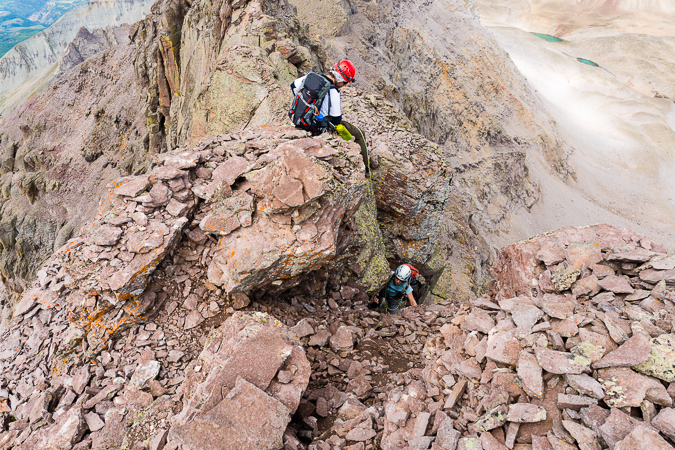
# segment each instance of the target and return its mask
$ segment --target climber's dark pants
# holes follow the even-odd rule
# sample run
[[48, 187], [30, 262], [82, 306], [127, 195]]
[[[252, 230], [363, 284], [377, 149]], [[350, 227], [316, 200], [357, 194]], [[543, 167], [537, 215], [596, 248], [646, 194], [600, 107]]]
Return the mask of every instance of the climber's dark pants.
[[381, 299], [379, 305], [378, 305], [381, 312], [395, 315], [399, 313], [404, 306], [405, 302], [403, 298], [398, 299], [390, 298]]
[[369, 171], [369, 159], [365, 136], [363, 132], [357, 127], [352, 124], [347, 122], [343, 120], [341, 123], [350, 133], [355, 138], [355, 142], [361, 147], [361, 153], [365, 167], [367, 172]]

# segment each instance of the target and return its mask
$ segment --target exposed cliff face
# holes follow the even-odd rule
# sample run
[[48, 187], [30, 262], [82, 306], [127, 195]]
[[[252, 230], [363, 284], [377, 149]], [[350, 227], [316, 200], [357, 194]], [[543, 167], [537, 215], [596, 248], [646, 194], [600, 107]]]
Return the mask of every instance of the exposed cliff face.
[[[217, 20], [211, 15], [188, 15], [188, 5], [177, 2], [157, 3], [155, 13], [130, 29], [131, 42], [94, 56], [65, 74], [48, 91], [35, 97], [11, 114], [3, 127], [5, 158], [2, 270], [9, 289], [20, 294], [34, 275], [38, 263], [63, 244], [94, 214], [98, 198], [83, 193], [102, 193], [106, 184], [120, 175], [142, 173], [155, 154], [165, 152], [178, 137], [187, 143], [205, 134], [218, 134], [281, 121], [291, 95], [287, 85], [318, 56], [285, 33], [298, 23], [291, 18], [274, 22], [274, 34], [264, 35], [275, 18], [263, 13], [264, 8], [282, 18], [291, 10], [278, 3], [242, 3], [231, 12], [238, 19], [222, 29], [207, 20]], [[345, 110], [372, 118], [364, 127], [372, 145], [374, 188], [379, 214], [372, 202], [336, 203], [335, 214], [327, 214], [328, 235], [339, 234], [338, 261], [315, 261], [312, 267], [276, 273], [275, 278], [292, 276], [294, 284], [277, 286], [276, 292], [303, 283], [305, 291], [340, 285], [346, 276], [360, 281], [368, 290], [375, 290], [389, 271], [382, 245], [389, 249], [386, 257], [424, 263], [431, 258], [440, 233], [441, 219], [450, 190], [451, 175], [438, 147], [416, 133], [408, 120], [382, 97], [345, 91]], [[185, 71], [199, 72], [197, 79], [191, 79], [179, 67], [185, 56], [199, 62], [199, 53], [213, 50], [190, 37], [190, 26], [185, 39], [179, 37], [180, 16], [186, 21], [202, 19], [222, 35], [221, 59], [205, 67], [202, 73], [186, 65]], [[229, 246], [238, 245], [229, 238], [222, 238], [221, 263], [211, 270], [212, 281], [230, 290], [235, 288], [258, 291], [275, 277], [243, 277], [239, 271], [254, 272], [251, 268], [233, 270], [227, 256]], [[80, 42], [111, 37], [102, 32], [92, 35], [85, 31], [69, 47], [74, 58], [79, 54]], [[335, 230], [330, 217], [342, 215], [358, 206], [348, 223]], [[297, 277], [323, 265], [331, 266], [322, 276]], [[302, 214], [330, 206], [311, 201]], [[299, 249], [270, 240], [270, 245], [288, 248], [288, 258]], [[256, 223], [263, 237], [271, 224]], [[185, 133], [173, 136], [178, 122], [183, 124]], [[341, 167], [340, 157], [331, 155], [331, 163]], [[443, 266], [442, 258], [437, 257], [437, 268]], [[48, 209], [57, 202], [61, 209]], [[196, 107], [186, 99], [196, 99]], [[364, 170], [361, 159], [355, 162]], [[378, 221], [382, 223], [383, 241]]]
[[[481, 30], [474, 14], [462, 3], [447, 11], [437, 5], [430, 10], [439, 22], [428, 28], [395, 3], [376, 7], [363, 4], [363, 13], [355, 14], [352, 26], [369, 36], [373, 46], [361, 48], [360, 71], [406, 110], [414, 126], [442, 145], [445, 154], [417, 137], [408, 139], [412, 130], [406, 120], [361, 120], [379, 109], [396, 116], [392, 105], [385, 106], [382, 100], [356, 102], [353, 111], [346, 105], [345, 117], [360, 125], [373, 140], [372, 153], [383, 162], [375, 171], [375, 189], [389, 260], [410, 260], [424, 267], [426, 274], [436, 274], [434, 295], [444, 299], [456, 293], [467, 298], [486, 286], [484, 267], [494, 255], [480, 233], [497, 230], [510, 210], [530, 205], [536, 200], [537, 188], [529, 183], [523, 148], [529, 147], [564, 173], [564, 157], [551, 132], [537, 128], [537, 121], [525, 107], [532, 99], [516, 77], [504, 80], [498, 76], [510, 67], [473, 41], [462, 40], [462, 53], [451, 51], [450, 41], [437, 42], [446, 29], [438, 24], [456, 19], [462, 27], [456, 38]], [[84, 161], [98, 161], [101, 154], [124, 168], [121, 174], [139, 172], [144, 152], [159, 153], [183, 144], [193, 144], [203, 137], [285, 120], [286, 107], [290, 99], [289, 82], [312, 67], [320, 67], [326, 57], [319, 42], [308, 36], [288, 5], [282, 2], [202, 2], [189, 5], [180, 1], [157, 2], [151, 15], [131, 28], [129, 49], [113, 52], [121, 58], [133, 58], [134, 75], [117, 73], [134, 87], [127, 93], [121, 88], [105, 89], [117, 103], [138, 106], [136, 98], [145, 97], [144, 119], [148, 134], [138, 125], [140, 113], [130, 108], [121, 116], [117, 107], [96, 109], [97, 113], [77, 123], [80, 134], [91, 137], [82, 147]], [[21, 139], [14, 128], [8, 132], [9, 146], [39, 149], [43, 139], [51, 143], [54, 129], [47, 126]], [[129, 157], [113, 156], [114, 139], [103, 139], [103, 147], [94, 142], [120, 127], [129, 127], [133, 138], [118, 147]], [[82, 170], [80, 179], [91, 179], [99, 191], [111, 178], [97, 174], [96, 163]], [[489, 83], [476, 84], [477, 74], [484, 70], [481, 64], [494, 64]], [[94, 211], [94, 200], [79, 198], [77, 210]], [[85, 109], [82, 97], [75, 98], [73, 109], [61, 110], [64, 115]], [[31, 270], [17, 271], [7, 263], [8, 280], [17, 272], [30, 279]], [[71, 220], [74, 231], [90, 215], [84, 214]], [[450, 166], [455, 166], [455, 190], [449, 191]], [[408, 21], [405, 33], [395, 28], [395, 19]], [[60, 224], [44, 238], [51, 244]], [[49, 252], [40, 246], [35, 253], [44, 258]], [[376, 31], [371, 24], [379, 19], [384, 25]], [[430, 79], [436, 80], [433, 91], [425, 88]], [[77, 83], [92, 83], [85, 75]], [[69, 47], [74, 56], [78, 40]], [[64, 148], [76, 148], [71, 139]], [[21, 211], [34, 211], [25, 204]], [[12, 263], [24, 257], [11, 256]], [[356, 274], [368, 267], [356, 267]], [[67, 95], [57, 87], [52, 91]], [[102, 82], [93, 82], [101, 90]]]
[[[66, 73], [45, 92], [36, 96], [11, 113], [1, 125], [3, 156], [3, 188], [1, 272], [10, 294], [22, 292], [42, 261], [69, 239], [96, 211], [97, 197], [109, 182], [117, 177], [145, 171], [151, 155], [166, 150], [165, 127], [174, 91], [196, 98], [205, 93], [193, 91], [189, 85], [179, 88], [180, 30], [188, 5], [181, 2], [158, 3], [155, 13], [131, 29], [132, 43], [96, 55]], [[265, 70], [266, 79], [257, 81], [259, 86], [279, 91], [280, 87], [274, 76], [280, 66], [296, 72], [285, 74], [284, 84], [297, 74], [297, 70], [278, 52], [269, 59], [263, 51], [264, 63], [275, 70]], [[67, 63], [73, 63], [83, 56], [77, 48], [88, 48], [93, 38], [102, 45], [119, 36], [112, 30], [90, 34], [84, 31], [69, 47]], [[222, 106], [254, 109], [255, 97], [247, 105], [226, 90], [201, 103], [211, 108]], [[250, 18], [236, 24], [230, 32], [246, 37]], [[289, 93], [272, 100], [279, 114]], [[259, 123], [268, 124], [272, 119], [269, 114], [260, 116]], [[247, 4], [240, 4], [234, 11], [241, 16]], [[252, 121], [242, 119], [242, 123], [232, 122], [241, 129]], [[223, 132], [227, 127], [210, 127], [209, 132]], [[233, 51], [256, 52], [255, 46]], [[206, 13], [202, 20], [209, 21], [214, 17]], [[259, 5], [251, 14], [261, 14]], [[229, 25], [223, 25], [221, 32], [228, 30]], [[177, 45], [167, 45], [174, 38]]]
[[290, 14], [287, 3], [277, 1], [251, 2], [203, 1], [193, 4], [181, 22], [163, 15], [157, 32], [161, 39], [158, 66], [164, 68], [158, 72], [158, 93], [162, 114], [166, 119], [167, 141], [170, 146], [195, 143], [205, 136], [283, 121], [290, 98], [289, 84], [298, 76], [298, 66], [307, 72], [311, 67], [321, 67], [321, 52], [316, 53], [320, 45], [304, 33], [296, 19]]
[[84, 27], [91, 31], [95, 29], [104, 29], [108, 26], [118, 26], [125, 23], [130, 24], [142, 19], [149, 11], [153, 2], [149, 0], [128, 0], [114, 1], [102, 0], [81, 5], [65, 14], [53, 25], [16, 46], [0, 59], [0, 114], [4, 116], [36, 92], [42, 90], [54, 80], [63, 51], [76, 36], [79, 30]]

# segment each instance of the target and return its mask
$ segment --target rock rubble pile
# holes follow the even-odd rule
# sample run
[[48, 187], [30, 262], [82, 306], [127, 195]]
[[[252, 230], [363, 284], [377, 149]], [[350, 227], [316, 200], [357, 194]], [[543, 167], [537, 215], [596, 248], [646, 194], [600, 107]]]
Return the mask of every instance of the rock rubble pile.
[[[3, 445], [41, 448], [38, 439], [55, 431], [49, 426], [60, 407], [74, 417], [62, 420], [80, 423], [102, 400], [109, 399], [131, 382], [137, 389], [149, 389], [148, 381], [157, 377], [161, 365], [149, 345], [163, 341], [164, 332], [155, 325], [138, 329], [135, 324], [155, 315], [164, 305], [175, 309], [177, 302], [168, 302], [168, 283], [158, 282], [156, 274], [168, 279], [179, 272], [170, 257], [187, 232], [189, 245], [181, 248], [189, 275], [182, 275], [181, 295], [189, 312], [180, 325], [192, 329], [221, 310], [226, 293], [250, 283], [259, 288], [274, 281], [293, 283], [293, 276], [312, 270], [321, 261], [334, 257], [341, 223], [349, 219], [366, 194], [358, 146], [347, 143], [330, 144], [307, 138], [305, 133], [288, 127], [267, 127], [258, 131], [208, 138], [195, 149], [176, 151], [158, 156], [158, 164], [149, 174], [125, 178], [109, 186], [96, 218], [45, 263], [36, 280], [15, 308], [13, 324], [0, 339], [3, 413], [16, 421], [3, 437]], [[207, 275], [224, 290], [209, 281], [209, 287], [219, 294], [207, 304], [208, 310], [197, 310], [198, 295], [190, 295], [190, 275], [197, 276], [224, 259], [227, 248], [228, 260]], [[122, 350], [126, 347], [117, 340], [123, 335], [144, 349], [129, 355], [111, 354], [112, 349]], [[143, 395], [130, 394], [130, 401], [140, 408], [152, 403], [152, 394]], [[127, 409], [104, 422], [116, 431], [129, 413]], [[109, 437], [89, 440], [98, 449], [106, 440], [111, 449], [122, 442]], [[162, 351], [174, 363], [181, 359], [180, 350]], [[81, 439], [83, 427], [77, 426], [78, 433], [69, 437], [65, 448]], [[97, 359], [101, 365], [94, 378], [86, 366]], [[145, 383], [130, 378], [143, 366]], [[103, 409], [89, 428], [99, 430]], [[116, 369], [123, 359], [128, 363], [121, 378]], [[254, 240], [240, 231], [255, 228]], [[285, 234], [284, 246], [273, 238]], [[232, 267], [226, 280], [223, 266]], [[335, 165], [324, 161], [334, 157]], [[165, 268], [155, 274], [160, 263]]]
[[[178, 390], [188, 375], [188, 367], [207, 343], [210, 331], [229, 317], [235, 308], [264, 309], [262, 302], [251, 305], [245, 292], [267, 300], [278, 292], [302, 292], [302, 314], [313, 314], [324, 307], [326, 323], [346, 323], [354, 334], [362, 326], [377, 325], [378, 319], [368, 318], [363, 287], [336, 299], [323, 297], [327, 285], [341, 291], [341, 279], [354, 278], [371, 290], [389, 274], [375, 204], [386, 207], [386, 200], [407, 199], [403, 219], [416, 224], [416, 232], [402, 238], [422, 243], [429, 252], [440, 223], [440, 216], [417, 224], [428, 207], [438, 211], [448, 190], [445, 186], [441, 196], [430, 194], [429, 186], [404, 182], [389, 186], [391, 196], [374, 196], [363, 175], [364, 169], [357, 145], [332, 138], [311, 138], [304, 132], [287, 127], [270, 126], [204, 139], [194, 148], [155, 155], [155, 166], [146, 174], [124, 178], [109, 185], [94, 220], [43, 264], [37, 277], [16, 306], [11, 327], [0, 336], [0, 398], [4, 420], [2, 446], [40, 448], [39, 437], [51, 434], [60, 426], [55, 420], [67, 411], [79, 425], [63, 446], [114, 448], [145, 442], [169, 427], [168, 419], [180, 410]], [[424, 171], [438, 171], [447, 183], [449, 172], [439, 163], [438, 148], [412, 132], [404, 117], [381, 98], [351, 93], [356, 108], [370, 106], [373, 121], [396, 120], [404, 137], [374, 133], [380, 170], [374, 173], [405, 172], [413, 145], [424, 158], [415, 161]], [[324, 349], [344, 353], [349, 332], [325, 329], [307, 339]], [[320, 374], [325, 359], [310, 358]], [[359, 297], [360, 313], [351, 308], [353, 299]], [[251, 391], [243, 384], [237, 388], [248, 397]], [[37, 403], [36, 415], [45, 420], [29, 420]], [[423, 197], [415, 206], [410, 201], [418, 193]], [[362, 312], [367, 321], [354, 322]], [[280, 318], [289, 311], [274, 310]]]
[[675, 368], [673, 332], [675, 299], [670, 273], [675, 267], [675, 259], [657, 245], [630, 230], [601, 226], [562, 230], [505, 248], [496, 267], [497, 291], [466, 306], [425, 345], [424, 354], [429, 359], [420, 381], [392, 391], [386, 403], [382, 448], [483, 449], [626, 449], [647, 448], [672, 449]]
[[[406, 309], [401, 317], [390, 320], [355, 303], [351, 323], [362, 326], [335, 327], [323, 334], [305, 321], [297, 325], [305, 345], [329, 345], [322, 353], [308, 352], [314, 370], [306, 403], [299, 408], [307, 439], [311, 428], [312, 450], [351, 449], [528, 449], [539, 450], [673, 448], [673, 379], [675, 372], [672, 342], [675, 296], [667, 277], [675, 260], [656, 244], [629, 230], [604, 225], [565, 229], [502, 249], [496, 271], [497, 280], [490, 295], [460, 307], [446, 303]], [[410, 360], [412, 369], [386, 367], [369, 353], [372, 339], [384, 339], [394, 348], [399, 348]], [[321, 428], [321, 421], [332, 417], [330, 428]], [[321, 377], [330, 380], [328, 385], [315, 384]], [[305, 448], [299, 443], [291, 448]]]

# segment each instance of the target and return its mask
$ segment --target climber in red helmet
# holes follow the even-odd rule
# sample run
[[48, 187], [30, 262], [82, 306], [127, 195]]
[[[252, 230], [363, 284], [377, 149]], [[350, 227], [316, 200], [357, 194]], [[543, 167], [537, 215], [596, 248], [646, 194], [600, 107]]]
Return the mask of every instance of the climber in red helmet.
[[355, 74], [355, 68], [352, 62], [348, 60], [340, 60], [329, 73], [324, 75], [311, 71], [305, 76], [297, 79], [290, 85], [295, 97], [289, 112], [289, 116], [296, 127], [309, 131], [315, 136], [323, 133], [326, 129], [337, 132], [344, 140], [351, 140], [353, 136], [360, 147], [367, 174], [369, 173], [369, 159], [364, 134], [359, 128], [347, 122], [342, 120], [340, 89], [348, 83], [354, 82]]

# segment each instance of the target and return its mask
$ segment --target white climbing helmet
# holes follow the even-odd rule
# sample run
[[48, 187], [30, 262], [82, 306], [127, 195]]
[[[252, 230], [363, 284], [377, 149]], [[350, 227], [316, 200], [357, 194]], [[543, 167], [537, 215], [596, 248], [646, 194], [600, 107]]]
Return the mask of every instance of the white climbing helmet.
[[395, 277], [400, 280], [405, 282], [409, 281], [409, 280], [411, 276], [411, 270], [407, 265], [403, 264], [398, 267], [395, 272]]

